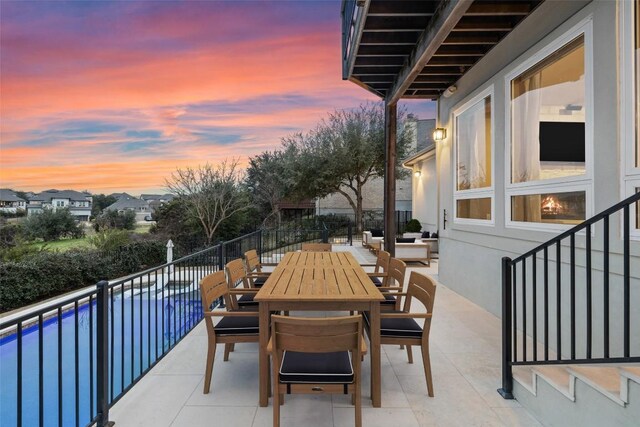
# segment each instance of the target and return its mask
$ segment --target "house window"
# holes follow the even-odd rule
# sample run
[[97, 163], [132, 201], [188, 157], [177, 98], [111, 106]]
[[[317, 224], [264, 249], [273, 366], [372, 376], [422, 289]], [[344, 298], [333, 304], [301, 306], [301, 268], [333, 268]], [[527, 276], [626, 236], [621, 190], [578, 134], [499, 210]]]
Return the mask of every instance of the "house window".
[[454, 135], [455, 189], [454, 195], [455, 201], [455, 221], [462, 223], [469, 222], [481, 224], [493, 224], [493, 131], [492, 114], [493, 86], [456, 109], [453, 114]]
[[590, 67], [591, 25], [590, 19], [572, 30], [541, 51], [507, 76], [508, 162], [510, 172], [506, 188], [507, 225], [557, 229], [547, 224], [573, 225], [584, 221], [590, 214], [589, 197], [592, 183], [591, 158], [592, 147], [591, 124], [591, 71]]

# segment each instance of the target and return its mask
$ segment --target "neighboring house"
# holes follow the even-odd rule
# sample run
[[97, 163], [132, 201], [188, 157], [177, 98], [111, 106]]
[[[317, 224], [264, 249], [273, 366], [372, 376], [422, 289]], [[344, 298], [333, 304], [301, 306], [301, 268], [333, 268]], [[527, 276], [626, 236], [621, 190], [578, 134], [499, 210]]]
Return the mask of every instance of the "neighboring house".
[[28, 216], [40, 212], [44, 209], [52, 209], [54, 210], [67, 208], [74, 217], [80, 221], [88, 221], [91, 214], [92, 206], [92, 197], [90, 193], [86, 192], [80, 192], [72, 190], [58, 190], [52, 189], [35, 194], [29, 198], [29, 202], [26, 208]]
[[166, 193], [168, 194], [142, 194], [139, 198], [148, 202], [151, 213], [152, 213], [161, 206], [173, 200], [176, 197], [172, 194]]
[[15, 213], [19, 210], [26, 210], [27, 201], [17, 196], [13, 190], [7, 189], [0, 189], [0, 212], [11, 213]]
[[[628, 374], [627, 362], [640, 362], [640, 204], [630, 202], [609, 217], [595, 217], [593, 226], [558, 242], [552, 239], [595, 216], [640, 191], [640, 3], [636, 1], [458, 1], [402, 2], [364, 0], [343, 2], [343, 76], [385, 100], [387, 125], [394, 125], [397, 102], [405, 97], [437, 101], [437, 126], [444, 138], [403, 162], [421, 174], [413, 180], [413, 214], [427, 229], [439, 229], [439, 282], [503, 318], [502, 371], [502, 393], [508, 397], [512, 393], [546, 425], [638, 425], [639, 374]], [[526, 257], [522, 255], [541, 244], [547, 249]], [[387, 136], [387, 147], [395, 146], [393, 134]], [[393, 187], [384, 189], [393, 201]], [[613, 365], [595, 370], [605, 362]]]
[[123, 196], [114, 203], [105, 208], [105, 210], [116, 211], [120, 212], [131, 211], [135, 213], [136, 217], [136, 221], [150, 220], [152, 211], [147, 201], [139, 198]]
[[[418, 119], [410, 114], [405, 121], [405, 125], [408, 129], [410, 141], [409, 153], [414, 153], [433, 143], [432, 137], [433, 129], [435, 126], [435, 119]], [[370, 178], [363, 188], [363, 209], [366, 211], [375, 211], [382, 212], [384, 204], [384, 178]], [[338, 193], [334, 193], [326, 197], [317, 200], [316, 211], [317, 214], [341, 214], [353, 217], [354, 213], [346, 197]], [[408, 178], [396, 180], [396, 210], [403, 211], [412, 211], [412, 179], [410, 175]], [[352, 192], [349, 188], [344, 191]]]

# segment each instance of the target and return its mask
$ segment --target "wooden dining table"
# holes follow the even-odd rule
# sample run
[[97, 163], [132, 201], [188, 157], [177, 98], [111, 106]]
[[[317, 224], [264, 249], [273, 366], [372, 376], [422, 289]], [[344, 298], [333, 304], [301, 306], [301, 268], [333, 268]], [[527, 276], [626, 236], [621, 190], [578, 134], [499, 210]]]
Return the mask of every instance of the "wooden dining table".
[[370, 340], [371, 374], [371, 397], [373, 407], [381, 407], [381, 359], [380, 336], [380, 303], [384, 298], [362, 267], [350, 252], [291, 252], [286, 254], [254, 297], [259, 304], [260, 334], [259, 367], [260, 406], [268, 406], [270, 377], [269, 356], [267, 350], [270, 332], [269, 325], [270, 314], [275, 311], [368, 311], [371, 328]]

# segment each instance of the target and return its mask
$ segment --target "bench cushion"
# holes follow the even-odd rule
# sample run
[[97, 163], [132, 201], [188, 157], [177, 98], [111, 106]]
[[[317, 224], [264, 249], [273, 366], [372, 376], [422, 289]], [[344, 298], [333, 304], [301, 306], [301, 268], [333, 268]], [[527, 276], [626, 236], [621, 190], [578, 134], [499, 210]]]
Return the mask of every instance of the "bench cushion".
[[[380, 320], [381, 328], [381, 336], [397, 337], [422, 338], [422, 329], [414, 319], [410, 318], [381, 318]], [[368, 328], [370, 328], [369, 313], [364, 311], [364, 318]], [[399, 311], [394, 313], [400, 313]]]
[[305, 353], [301, 352], [285, 351], [280, 368], [280, 383], [352, 383], [354, 379], [354, 375], [349, 354], [347, 351], [340, 352], [320, 353]]
[[215, 325], [214, 329], [217, 335], [221, 336], [226, 335], [257, 335], [259, 332], [259, 320], [258, 316], [245, 316], [239, 317], [233, 316], [235, 317], [224, 317]]

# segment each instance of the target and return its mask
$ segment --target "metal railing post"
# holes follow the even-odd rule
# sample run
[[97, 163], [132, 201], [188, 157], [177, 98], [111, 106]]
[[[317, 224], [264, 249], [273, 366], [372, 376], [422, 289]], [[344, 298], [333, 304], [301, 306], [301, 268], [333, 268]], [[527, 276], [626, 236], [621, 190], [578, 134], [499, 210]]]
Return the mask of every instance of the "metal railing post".
[[97, 386], [97, 427], [104, 427], [114, 425], [109, 420], [109, 404], [108, 400], [109, 392], [109, 317], [109, 290], [107, 281], [101, 281], [97, 283], [97, 295], [96, 302], [97, 316], [96, 320], [97, 330], [96, 336], [97, 342], [96, 350]]
[[512, 298], [511, 294], [512, 290], [511, 258], [503, 256], [502, 261], [502, 388], [498, 389], [498, 393], [505, 399], [514, 399], [513, 392], [513, 383], [512, 368], [511, 364], [512, 360], [512, 343], [511, 339], [512, 333], [511, 329], [512, 321], [511, 317], [512, 313]]
[[259, 230], [258, 231], [258, 248], [259, 262], [262, 263], [263, 261], [263, 254], [262, 256], [263, 248], [263, 230], [261, 229]]
[[352, 246], [353, 246], [353, 234], [352, 225], [349, 221], [348, 228], [348, 237], [349, 245]]
[[[225, 245], [224, 241], [221, 241], [219, 245], [220, 245], [219, 256], [219, 260], [218, 265], [219, 271], [224, 271], [225, 263]], [[221, 307], [225, 307], [224, 301], [224, 297], [220, 297], [219, 299], [218, 306]]]

